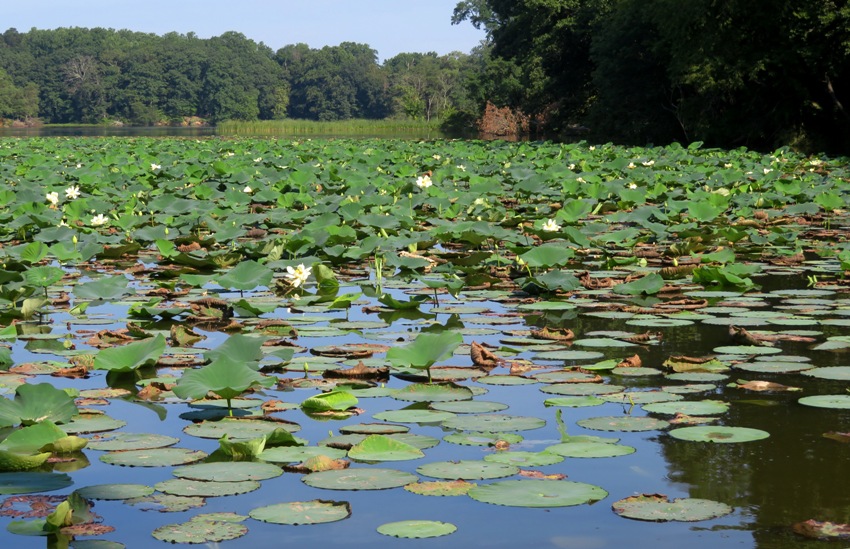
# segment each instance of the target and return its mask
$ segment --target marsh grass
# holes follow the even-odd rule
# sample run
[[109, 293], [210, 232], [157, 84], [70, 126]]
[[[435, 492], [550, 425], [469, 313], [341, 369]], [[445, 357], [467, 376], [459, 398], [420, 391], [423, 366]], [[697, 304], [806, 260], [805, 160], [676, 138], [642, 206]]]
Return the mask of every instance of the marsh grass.
[[439, 127], [439, 120], [427, 121], [399, 120], [385, 119], [379, 120], [357, 119], [337, 121], [321, 121], [286, 119], [284, 120], [249, 121], [228, 120], [217, 125], [216, 130], [219, 135], [268, 135], [353, 136], [411, 137], [416, 138], [439, 138], [444, 136]]

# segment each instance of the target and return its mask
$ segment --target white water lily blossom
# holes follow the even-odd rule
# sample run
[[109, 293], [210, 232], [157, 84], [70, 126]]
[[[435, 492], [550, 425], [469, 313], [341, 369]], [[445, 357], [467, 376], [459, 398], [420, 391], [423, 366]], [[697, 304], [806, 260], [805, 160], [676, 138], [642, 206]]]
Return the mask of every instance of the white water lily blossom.
[[251, 194], [253, 191], [253, 189], [249, 186], [246, 185], [244, 189], [243, 190], [244, 193]]
[[161, 169], [161, 165], [155, 163], [151, 163], [150, 167], [151, 171], [159, 170]]
[[59, 200], [59, 196], [57, 192], [50, 192], [46, 194], [46, 196], [47, 201], [52, 205], [50, 206], [55, 206], [58, 204]]
[[80, 197], [81, 193], [79, 187], [74, 185], [67, 187], [64, 191], [66, 198], [70, 200], [73, 200]]
[[542, 230], [546, 232], [556, 232], [560, 230], [561, 226], [553, 219], [549, 219], [542, 225]]
[[431, 179], [429, 175], [422, 175], [417, 178], [416, 183], [417, 186], [422, 189], [425, 189], [429, 187], [433, 184]]
[[102, 226], [108, 223], [109, 220], [110, 219], [101, 213], [96, 215], [91, 218], [90, 224], [94, 227]]
[[307, 280], [311, 273], [311, 267], [306, 267], [302, 264], [300, 264], [296, 267], [288, 266], [286, 274], [284, 275], [290, 285], [296, 288], [304, 284]]
[[637, 189], [638, 185], [634, 182], [630, 182], [628, 186], [629, 189]]

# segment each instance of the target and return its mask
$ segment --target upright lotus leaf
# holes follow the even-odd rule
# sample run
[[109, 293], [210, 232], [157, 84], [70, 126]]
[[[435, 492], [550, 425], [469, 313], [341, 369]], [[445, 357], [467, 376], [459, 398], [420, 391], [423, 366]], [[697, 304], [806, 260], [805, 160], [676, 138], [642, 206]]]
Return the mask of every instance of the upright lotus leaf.
[[219, 285], [225, 288], [246, 291], [262, 286], [268, 287], [273, 277], [273, 271], [267, 267], [253, 260], [247, 260], [240, 263], [225, 274], [219, 277], [216, 281]]
[[67, 423], [78, 411], [73, 399], [67, 392], [53, 387], [50, 383], [32, 384], [25, 383], [16, 387], [14, 400], [0, 398], [0, 426], [31, 425], [45, 420], [49, 420], [55, 423]]
[[530, 268], [549, 268], [566, 265], [575, 255], [574, 250], [561, 244], [552, 243], [537, 246], [519, 256]]
[[335, 294], [339, 287], [339, 283], [332, 269], [320, 263], [314, 263], [312, 267], [312, 273], [316, 281], [318, 291], [322, 294]]
[[50, 266], [40, 266], [31, 268], [24, 272], [24, 281], [29, 285], [41, 288], [46, 288], [58, 282], [64, 276], [64, 272], [61, 268]]
[[32, 454], [41, 451], [46, 446], [50, 445], [54, 442], [67, 436], [65, 432], [54, 424], [53, 421], [46, 420], [14, 431], [0, 443], [0, 450], [13, 453], [22, 454]]
[[225, 433], [219, 440], [219, 444], [220, 448], [217, 452], [234, 460], [250, 460], [257, 457], [265, 448], [267, 437], [263, 436], [243, 441], [232, 442], [228, 440], [228, 435]]
[[348, 453], [348, 457], [356, 460], [365, 461], [396, 461], [417, 459], [425, 456], [424, 453], [419, 449], [414, 446], [387, 436], [378, 434], [374, 434], [366, 437], [365, 439], [351, 447]]
[[117, 298], [128, 293], [129, 280], [122, 275], [104, 277], [96, 280], [80, 284], [74, 287], [74, 296], [79, 299], [98, 300], [96, 299], [109, 300]]
[[613, 287], [613, 292], [618, 294], [637, 295], [645, 294], [652, 295], [657, 293], [665, 284], [664, 279], [658, 273], [652, 273], [633, 281], [617, 285]]
[[463, 341], [462, 335], [455, 332], [446, 331], [438, 333], [420, 333], [413, 342], [405, 346], [392, 348], [387, 352], [386, 357], [394, 367], [424, 369], [428, 372], [429, 382], [431, 378], [430, 367], [438, 361], [444, 360], [452, 356], [455, 350]]
[[240, 334], [236, 334], [231, 336], [220, 345], [214, 349], [204, 353], [205, 358], [213, 362], [223, 357], [232, 360], [233, 362], [252, 363], [258, 363], [263, 357], [262, 346], [266, 338], [248, 336]]
[[301, 408], [306, 412], [313, 413], [333, 411], [343, 411], [358, 405], [358, 399], [348, 391], [342, 391], [336, 390], [330, 392], [324, 393], [308, 398], [301, 403]]
[[204, 397], [211, 392], [226, 400], [230, 408], [230, 401], [252, 387], [271, 387], [276, 380], [272, 377], [266, 377], [254, 370], [243, 362], [227, 356], [220, 356], [210, 364], [202, 368], [184, 373], [179, 382], [174, 386], [173, 391], [179, 398], [199, 399]]
[[166, 339], [161, 333], [154, 337], [122, 346], [102, 349], [94, 358], [94, 368], [114, 372], [129, 372], [144, 366], [155, 364], [164, 352], [166, 347]]

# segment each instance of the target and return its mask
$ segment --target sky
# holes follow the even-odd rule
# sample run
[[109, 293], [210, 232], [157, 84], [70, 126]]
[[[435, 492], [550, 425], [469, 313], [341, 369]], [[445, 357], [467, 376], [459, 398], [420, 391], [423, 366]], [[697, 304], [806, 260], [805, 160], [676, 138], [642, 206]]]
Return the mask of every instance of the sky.
[[160, 35], [174, 31], [184, 34], [191, 32], [202, 38], [217, 36], [228, 31], [236, 31], [257, 42], [261, 42], [275, 50], [288, 44], [305, 43], [314, 48], [349, 42], [367, 44], [378, 53], [379, 63], [402, 52], [435, 52], [442, 55], [455, 51], [468, 53], [484, 39], [484, 32], [476, 29], [467, 21], [451, 26], [451, 15], [458, 0], [5, 0], [0, 18], [0, 32], [12, 27], [23, 33], [33, 28], [48, 29], [71, 27], [126, 29]]

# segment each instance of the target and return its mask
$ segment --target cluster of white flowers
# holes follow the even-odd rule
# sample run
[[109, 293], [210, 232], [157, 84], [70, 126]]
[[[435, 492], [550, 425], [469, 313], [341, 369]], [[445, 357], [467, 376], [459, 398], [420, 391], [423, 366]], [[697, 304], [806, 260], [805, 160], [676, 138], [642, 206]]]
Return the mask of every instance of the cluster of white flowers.
[[311, 273], [311, 268], [307, 267], [303, 264], [300, 264], [296, 267], [288, 266], [286, 274], [284, 275], [289, 284], [295, 288], [296, 288], [304, 284], [307, 280]]
[[432, 186], [432, 181], [429, 175], [422, 175], [417, 178], [416, 183], [417, 186], [422, 189], [425, 189]]

